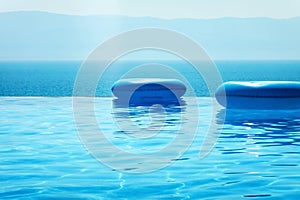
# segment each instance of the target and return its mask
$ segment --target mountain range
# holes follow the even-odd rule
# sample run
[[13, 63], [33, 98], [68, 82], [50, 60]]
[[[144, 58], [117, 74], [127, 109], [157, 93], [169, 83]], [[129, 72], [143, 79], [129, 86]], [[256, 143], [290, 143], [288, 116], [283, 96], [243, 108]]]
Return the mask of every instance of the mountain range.
[[86, 58], [93, 49], [106, 40], [122, 32], [134, 29], [148, 27], [153, 27], [164, 28], [177, 31], [186, 35], [201, 45], [212, 59], [221, 60], [254, 60], [261, 59], [265, 60], [284, 59], [300, 59], [300, 17], [288, 19], [252, 18], [231, 18], [209, 19], [163, 19], [148, 17], [137, 17], [102, 15], [87, 16], [67, 15], [33, 11], [21, 11], [15, 12], [0, 13], [0, 60], [81, 60]]

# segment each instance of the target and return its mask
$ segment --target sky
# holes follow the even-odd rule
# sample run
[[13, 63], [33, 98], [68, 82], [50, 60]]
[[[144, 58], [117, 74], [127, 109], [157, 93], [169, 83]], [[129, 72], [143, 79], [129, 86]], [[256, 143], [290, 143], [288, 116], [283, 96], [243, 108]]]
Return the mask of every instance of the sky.
[[[165, 28], [177, 31], [186, 35], [200, 44], [213, 59], [295, 59], [299, 60], [300, 45], [300, 18], [293, 17], [300, 17], [300, 0], [19, 0], [0, 0], [0, 60], [33, 60], [38, 59], [42, 60], [71, 59], [81, 60], [86, 58], [92, 50], [104, 41], [122, 32], [138, 28], [151, 27]], [[223, 18], [225, 17], [236, 17], [231, 19], [205, 20], [163, 20], [180, 18], [207, 19]], [[99, 16], [100, 15], [113, 15], [130, 16], [129, 18], [123, 17]], [[12, 12], [14, 11], [45, 11], [43, 12]], [[67, 15], [56, 15], [51, 13], [58, 13]], [[277, 20], [288, 18], [295, 18], [287, 20]], [[258, 17], [272, 18], [276, 20], [267, 19]], [[147, 16], [157, 18], [143, 18]], [[77, 17], [86, 15], [90, 17]]]
[[123, 15], [137, 17], [147, 16], [167, 19], [182, 18], [198, 18], [203, 19], [229, 17], [238, 17], [242, 18], [255, 17], [282, 18], [290, 18], [300, 16], [300, 0], [0, 0], [0, 12], [21, 11], [44, 11], [48, 12], [75, 15], [103, 15], [107, 14], [112, 15]]

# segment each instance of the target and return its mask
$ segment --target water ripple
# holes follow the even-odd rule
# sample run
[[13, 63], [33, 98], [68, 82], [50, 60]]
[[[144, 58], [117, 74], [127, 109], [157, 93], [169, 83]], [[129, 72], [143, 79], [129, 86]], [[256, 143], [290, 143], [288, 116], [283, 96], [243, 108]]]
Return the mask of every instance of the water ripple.
[[[202, 124], [193, 143], [181, 158], [170, 160], [173, 164], [161, 170], [150, 173], [140, 174], [121, 173], [102, 164], [96, 160], [86, 151], [77, 134], [73, 118], [71, 98], [19, 97], [0, 97], [0, 186], [0, 199], [8, 198], [15, 199], [57, 199], [62, 197], [73, 199], [178, 199], [205, 199], [278, 198], [294, 199], [299, 196], [300, 146], [300, 119], [299, 114], [288, 111], [277, 111], [273, 113], [261, 111], [236, 111], [227, 113], [227, 117], [217, 144], [211, 153], [203, 159], [199, 159], [199, 150], [203, 142], [204, 131], [210, 123], [209, 114], [210, 109], [209, 98], [199, 98], [199, 105], [190, 105], [187, 98], [185, 106], [199, 106]], [[99, 123], [111, 142], [126, 150], [138, 153], [154, 152], [168, 144], [173, 137], [173, 130], [177, 130], [180, 119], [180, 114], [186, 110], [178, 108], [170, 111], [169, 119], [164, 118], [166, 127], [155, 139], [149, 139], [140, 140], [132, 137], [115, 125], [115, 120], [123, 120], [122, 109], [113, 114], [112, 107], [112, 100], [108, 98], [98, 98], [96, 104], [96, 116], [100, 119]], [[137, 110], [132, 109], [132, 117], [134, 122], [141, 125], [146, 125], [148, 115], [144, 107]], [[125, 158], [108, 155], [116, 163], [122, 162]], [[189, 113], [188, 118], [192, 121], [194, 113]], [[136, 169], [130, 168], [125, 168], [129, 172]], [[156, 119], [160, 120], [160, 115], [155, 115]], [[179, 134], [187, 134], [185, 131]], [[139, 163], [140, 167], [145, 163]]]

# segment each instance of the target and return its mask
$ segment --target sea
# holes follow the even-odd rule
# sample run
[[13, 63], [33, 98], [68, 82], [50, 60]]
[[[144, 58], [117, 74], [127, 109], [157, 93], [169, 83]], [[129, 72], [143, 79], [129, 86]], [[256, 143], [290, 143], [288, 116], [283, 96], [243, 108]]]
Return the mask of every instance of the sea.
[[[0, 61], [0, 199], [166, 199], [300, 199], [300, 110], [227, 110], [213, 104], [214, 97], [206, 85], [214, 79], [201, 76], [188, 62], [174, 61], [147, 62], [138, 60], [113, 63], [101, 76], [93, 100], [88, 97], [73, 97], [73, 91], [77, 76], [85, 62], [79, 61]], [[146, 76], [165, 77], [165, 66], [176, 70], [167, 77], [179, 76], [190, 84], [190, 90], [182, 99], [182, 105], [121, 106], [112, 95], [111, 88], [113, 83], [123, 77]], [[280, 81], [300, 81], [300, 61], [281, 60], [277, 61], [214, 61], [222, 81]], [[140, 66], [150, 70], [133, 71]]]

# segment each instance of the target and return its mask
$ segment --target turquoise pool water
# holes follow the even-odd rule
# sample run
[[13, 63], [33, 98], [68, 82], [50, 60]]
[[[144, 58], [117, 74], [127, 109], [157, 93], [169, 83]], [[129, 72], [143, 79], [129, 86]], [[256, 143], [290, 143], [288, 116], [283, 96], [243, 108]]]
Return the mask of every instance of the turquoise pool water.
[[[225, 123], [214, 149], [204, 159], [199, 159], [199, 152], [205, 136], [205, 132], [211, 121], [211, 109], [210, 98], [198, 98], [198, 103], [194, 104], [186, 97], [186, 105], [170, 108], [164, 119], [165, 128], [153, 140], [149, 139], [140, 140], [130, 137], [120, 130], [115, 120], [123, 118], [122, 112], [127, 111], [121, 108], [113, 109], [114, 104], [111, 98], [97, 98], [95, 105], [96, 118], [109, 141], [114, 145], [129, 152], [136, 153], [140, 151], [145, 153], [154, 152], [169, 144], [182, 120], [194, 120], [197, 113], [186, 113], [186, 118], [181, 120], [180, 115], [190, 108], [199, 107], [200, 126], [197, 134], [188, 150], [179, 159], [171, 160], [165, 168], [148, 173], [131, 173], [132, 168], [125, 168], [121, 171], [111, 168], [98, 161], [87, 151], [81, 142], [77, 133], [72, 110], [72, 97], [0, 97], [0, 193], [1, 199], [58, 199], [62, 198], [81, 199], [298, 199], [300, 195], [300, 116], [299, 111], [248, 111], [244, 110], [227, 112]], [[146, 127], [150, 119], [145, 107], [131, 109], [130, 120], [138, 126]], [[110, 159], [116, 163], [124, 164], [125, 159], [113, 155]], [[225, 111], [221, 109], [217, 117], [222, 115]], [[154, 115], [155, 119], [159, 120], [160, 115]]]

